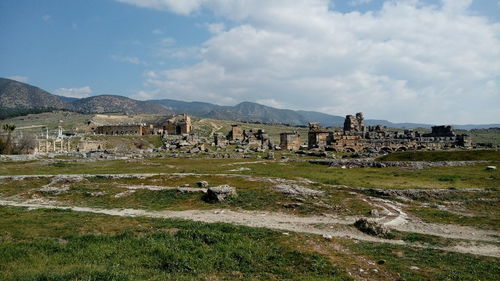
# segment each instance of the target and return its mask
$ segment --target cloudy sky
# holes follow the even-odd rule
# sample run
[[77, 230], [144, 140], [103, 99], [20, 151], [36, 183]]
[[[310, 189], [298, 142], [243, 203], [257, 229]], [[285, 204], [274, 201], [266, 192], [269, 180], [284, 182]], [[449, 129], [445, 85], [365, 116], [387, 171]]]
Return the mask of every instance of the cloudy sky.
[[191, 101], [203, 101], [232, 106], [243, 101], [251, 101], [281, 108], [313, 110], [336, 115], [343, 115], [361, 111], [370, 119], [434, 123], [500, 123], [500, 0], [200, 0], [1, 0], [0, 5], [0, 77], [6, 77], [33, 84], [56, 94], [77, 97], [105, 94], [118, 94], [140, 99], [170, 98]]

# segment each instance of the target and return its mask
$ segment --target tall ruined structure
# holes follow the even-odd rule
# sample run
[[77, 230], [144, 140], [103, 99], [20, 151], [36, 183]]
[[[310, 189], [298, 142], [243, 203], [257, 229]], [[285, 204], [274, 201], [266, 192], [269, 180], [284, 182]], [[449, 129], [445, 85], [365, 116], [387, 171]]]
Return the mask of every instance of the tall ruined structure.
[[186, 114], [181, 114], [175, 116], [168, 120], [167, 121], [165, 125], [164, 123], [163, 129], [164, 133], [165, 133], [169, 135], [177, 135], [190, 134], [193, 128], [192, 129], [192, 124], [191, 117]]
[[355, 115], [356, 116], [351, 115], [347, 115], [344, 122], [344, 132], [361, 132], [361, 133], [365, 132], [365, 127], [363, 114], [360, 112]]
[[296, 132], [292, 132], [290, 133], [280, 133], [280, 147], [282, 150], [286, 150], [295, 151], [299, 150], [301, 145], [301, 139], [300, 135]]

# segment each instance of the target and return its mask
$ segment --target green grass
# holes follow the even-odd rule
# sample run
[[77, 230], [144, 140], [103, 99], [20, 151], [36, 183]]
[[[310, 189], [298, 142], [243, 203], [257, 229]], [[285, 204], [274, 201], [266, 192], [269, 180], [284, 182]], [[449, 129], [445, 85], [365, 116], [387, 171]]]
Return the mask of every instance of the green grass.
[[[394, 167], [380, 169], [374, 168], [336, 169], [325, 166], [312, 164], [305, 162], [289, 162], [283, 163], [276, 161], [265, 161], [261, 163], [232, 165], [230, 164], [256, 161], [251, 159], [179, 159], [168, 158], [162, 159], [119, 160], [88, 162], [62, 162], [63, 164], [48, 164], [42, 161], [12, 162], [2, 162], [0, 166], [0, 175], [33, 174], [77, 174], [84, 173], [88, 174], [97, 173], [199, 173], [215, 174], [220, 173], [242, 174], [255, 176], [278, 177], [289, 179], [309, 179], [318, 183], [376, 188], [492, 188], [500, 186], [500, 170], [490, 171], [485, 170], [486, 164], [456, 167], [435, 167], [418, 170]], [[249, 171], [229, 172], [238, 167], [246, 167], [252, 169]]]
[[417, 151], [397, 152], [386, 155], [378, 158], [377, 160], [382, 161], [429, 161], [433, 162], [440, 161], [479, 161], [483, 160], [488, 161], [500, 161], [500, 150], [455, 150], [453, 151]]
[[[489, 229], [499, 231], [500, 229], [500, 221], [499, 210], [498, 206], [494, 206], [495, 209], [492, 212], [496, 214], [489, 216], [481, 215], [469, 216], [461, 215], [454, 213], [430, 207], [424, 208], [411, 208], [410, 211], [417, 216], [423, 220], [427, 222], [434, 223], [453, 224], [458, 225], [471, 226], [485, 229]], [[495, 202], [498, 204], [498, 201]]]
[[28, 211], [18, 208], [0, 207], [0, 223], [3, 227], [0, 231], [0, 270], [3, 280], [353, 280], [333, 265], [327, 258], [317, 254], [300, 251], [282, 243], [283, 235], [271, 230], [234, 226], [223, 224], [206, 224], [182, 221], [139, 218], [123, 218], [63, 211], [45, 210]]
[[[385, 260], [386, 262], [381, 267], [397, 273], [401, 276], [400, 280], [414, 281], [427, 280], [471, 281], [470, 280], [492, 281], [497, 280], [500, 275], [500, 260], [497, 258], [481, 257], [472, 255], [441, 251], [441, 250], [415, 248], [385, 244], [377, 244], [365, 242], [361, 242], [350, 245], [358, 254], [372, 258], [374, 260]], [[418, 267], [412, 269], [411, 267]]]
[[[19, 181], [4, 181], [0, 186], [0, 193], [1, 197], [14, 196], [26, 199], [36, 197], [56, 200], [66, 205], [70, 205], [103, 208], [129, 208], [153, 210], [179, 210], [224, 208], [233, 209], [256, 210], [278, 211], [302, 215], [325, 213], [332, 213], [340, 215], [364, 215], [373, 208], [367, 203], [356, 199], [356, 195], [351, 194], [345, 190], [323, 188], [326, 194], [319, 199], [309, 198], [303, 198], [301, 205], [295, 208], [286, 208], [289, 204], [298, 203], [294, 198], [275, 191], [272, 183], [266, 181], [250, 180], [240, 177], [202, 176], [184, 176], [171, 175], [167, 176], [157, 176], [144, 179], [133, 178], [123, 179], [112, 179], [96, 177], [91, 177], [79, 182], [69, 183], [70, 191], [59, 195], [45, 195], [37, 191], [44, 185], [49, 184], [52, 178], [32, 178]], [[202, 192], [190, 193], [184, 193], [173, 190], [151, 191], [153, 190], [138, 189], [133, 193], [123, 197], [114, 197], [118, 194], [128, 190], [121, 185], [148, 185], [176, 187], [187, 183], [194, 188], [199, 180], [208, 181], [210, 187], [226, 184], [236, 188], [239, 195], [224, 202], [214, 203], [204, 202]], [[97, 192], [105, 194], [98, 196], [91, 196]], [[336, 207], [330, 210], [325, 204]], [[316, 204], [321, 199], [323, 205]]]

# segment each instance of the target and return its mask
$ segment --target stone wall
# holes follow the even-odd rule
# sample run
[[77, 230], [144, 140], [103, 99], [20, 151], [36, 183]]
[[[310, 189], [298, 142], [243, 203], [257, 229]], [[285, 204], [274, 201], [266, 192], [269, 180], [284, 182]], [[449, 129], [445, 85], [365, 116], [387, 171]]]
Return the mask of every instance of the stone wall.
[[294, 133], [281, 133], [280, 136], [280, 148], [283, 150], [287, 150], [296, 151], [300, 149], [301, 143], [301, 139], [300, 135], [296, 132], [292, 132]]
[[229, 133], [227, 138], [230, 140], [235, 141], [239, 140], [243, 140], [244, 139], [243, 135], [243, 131], [240, 125], [232, 125], [231, 131]]
[[95, 132], [96, 134], [103, 135], [143, 135], [144, 131], [144, 126], [142, 125], [103, 125], [105, 126], [100, 126], [96, 127]]

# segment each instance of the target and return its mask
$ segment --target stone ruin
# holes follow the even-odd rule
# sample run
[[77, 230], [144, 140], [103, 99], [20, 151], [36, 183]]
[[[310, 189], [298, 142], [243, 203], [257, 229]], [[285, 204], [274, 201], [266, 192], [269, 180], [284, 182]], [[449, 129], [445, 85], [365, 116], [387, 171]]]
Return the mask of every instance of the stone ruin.
[[89, 122], [89, 126], [94, 133], [100, 135], [175, 135], [180, 135], [189, 134], [193, 131], [191, 117], [185, 114], [179, 114], [171, 117], [165, 121], [158, 122], [158, 124], [134, 124], [136, 123], [128, 124], [110, 124], [100, 125], [92, 124], [92, 121]]
[[404, 130], [404, 132], [390, 131], [384, 126], [365, 126], [362, 112], [355, 115], [347, 115], [344, 124], [343, 131], [331, 131], [320, 127], [318, 123], [309, 123], [308, 144], [309, 149], [318, 148], [324, 150], [331, 150], [341, 152], [369, 152], [367, 153], [400, 151], [424, 149], [436, 149], [457, 148], [459, 147], [468, 148], [472, 147], [469, 135], [456, 135], [451, 126], [433, 126], [431, 133], [425, 134], [411, 130]]
[[301, 144], [301, 136], [296, 132], [286, 133], [286, 132], [280, 134], [280, 148], [283, 150], [296, 151], [300, 150]]
[[[228, 144], [238, 144], [246, 146], [257, 146], [263, 149], [272, 149], [272, 141], [269, 135], [262, 129], [257, 129], [243, 130], [240, 125], [232, 125], [231, 131], [229, 133], [226, 137]], [[224, 140], [223, 137], [219, 134], [214, 134], [214, 142], [217, 144], [225, 141]]]
[[186, 114], [182, 114], [174, 116], [170, 119], [162, 126], [163, 132], [164, 134], [173, 135], [178, 135], [189, 134], [191, 133], [193, 129], [192, 124], [191, 117]]

